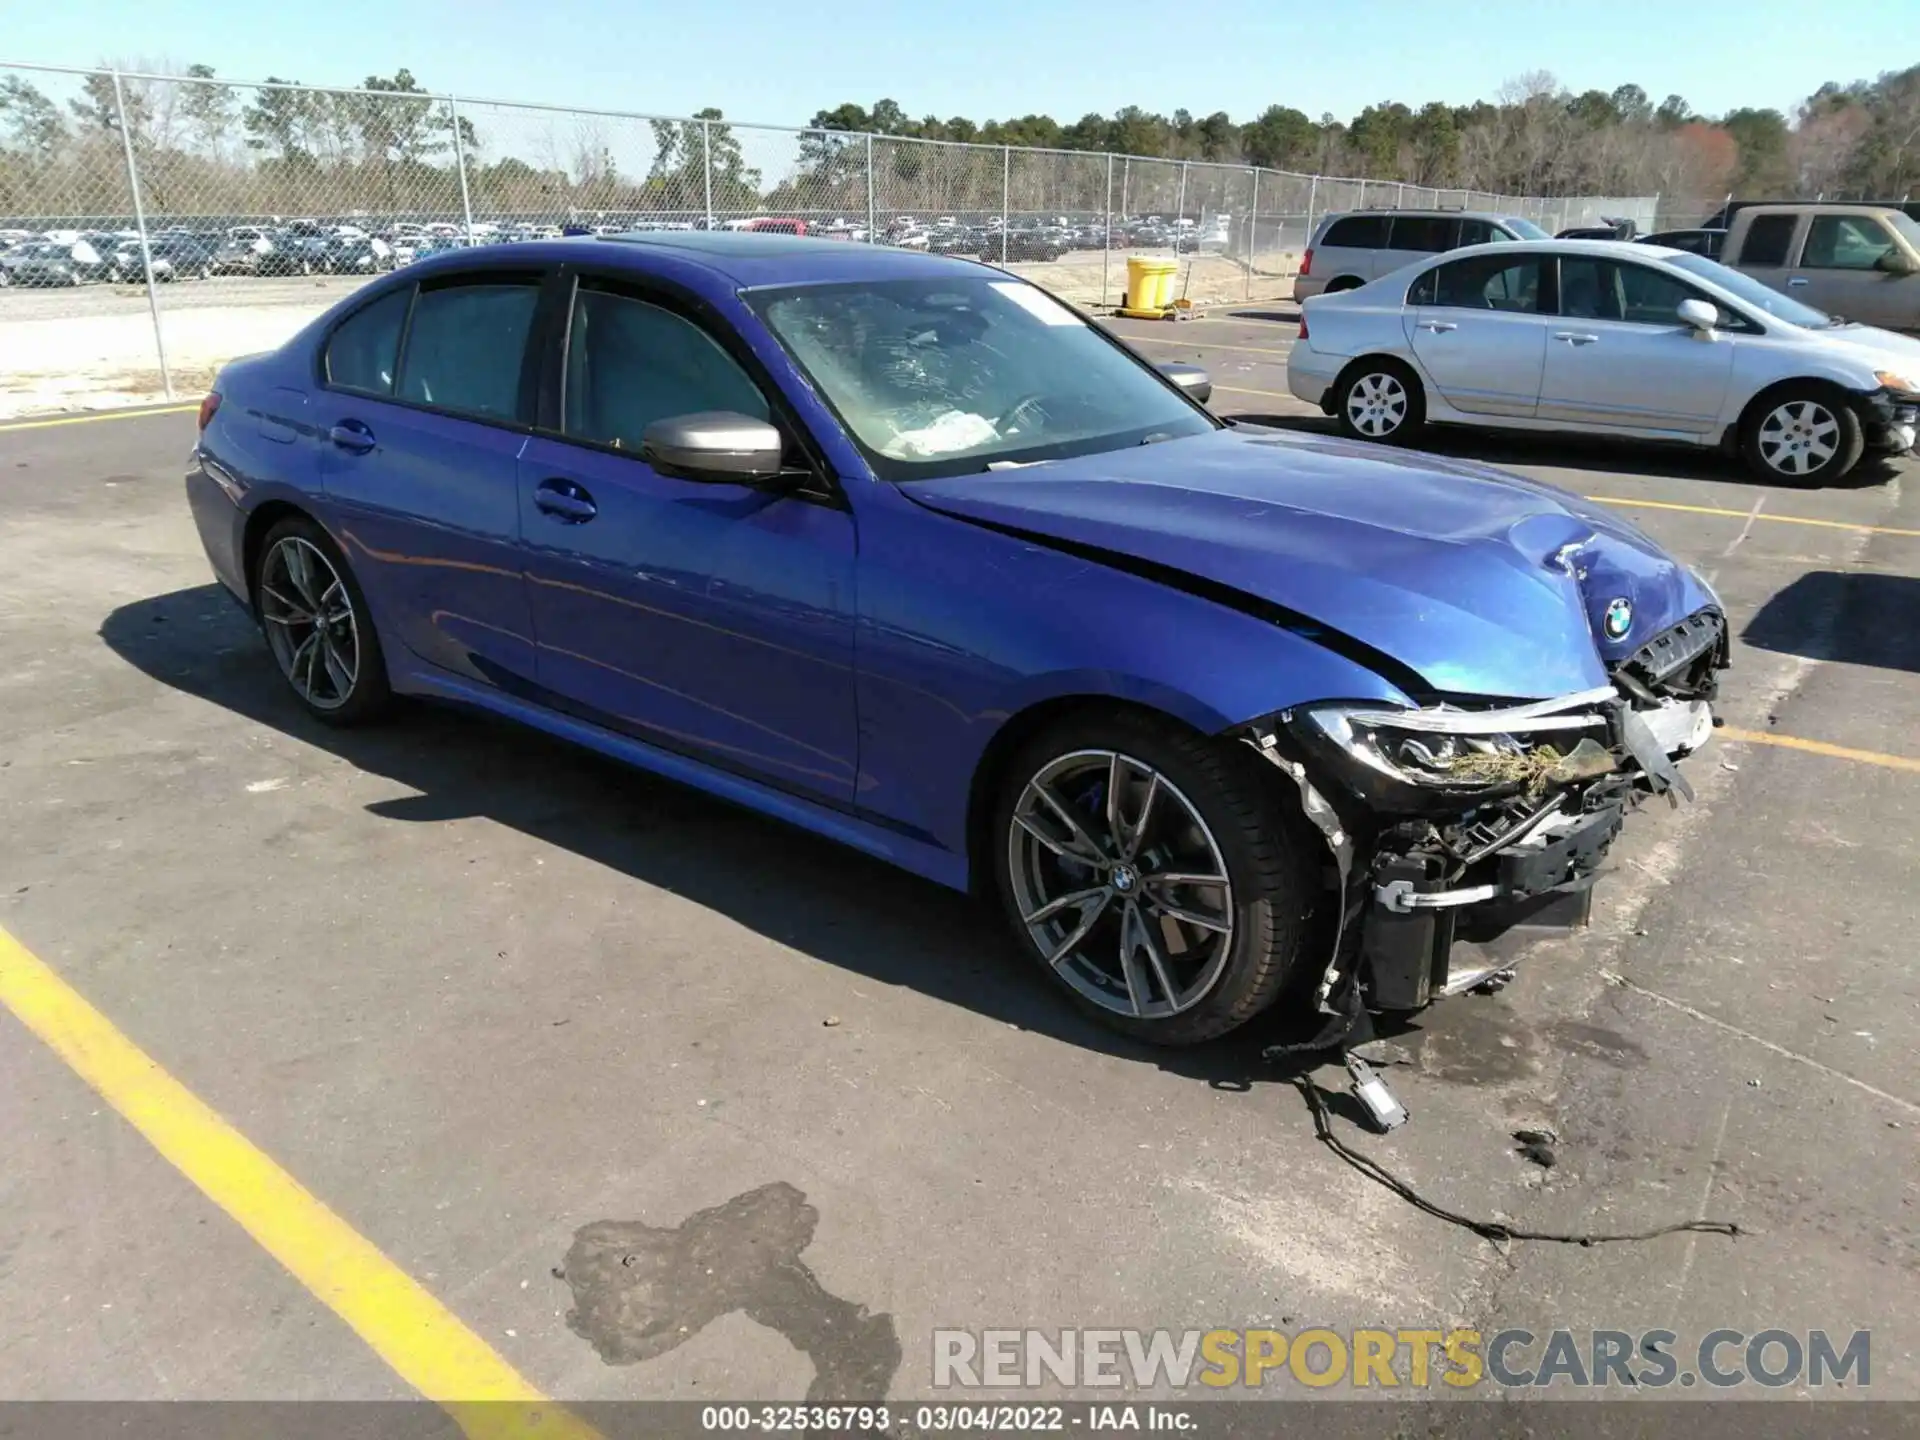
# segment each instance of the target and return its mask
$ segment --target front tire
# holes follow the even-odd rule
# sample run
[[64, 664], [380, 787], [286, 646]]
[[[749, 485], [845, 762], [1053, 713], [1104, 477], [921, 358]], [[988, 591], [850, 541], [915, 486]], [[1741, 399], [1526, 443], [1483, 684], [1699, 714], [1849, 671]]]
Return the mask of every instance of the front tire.
[[1795, 485], [1820, 485], [1841, 479], [1857, 465], [1865, 449], [1864, 431], [1858, 416], [1850, 406], [1816, 385], [1789, 386], [1762, 398], [1742, 421], [1741, 450], [1748, 468], [1762, 480]]
[[1318, 870], [1299, 847], [1258, 757], [1231, 742], [1208, 738], [1157, 716], [1120, 712], [1075, 716], [1035, 737], [1011, 760], [997, 803], [992, 835], [999, 897], [1016, 942], [1082, 1010], [1110, 1027], [1150, 1043], [1184, 1047], [1216, 1038], [1255, 1017], [1282, 993], [1307, 943], [1309, 917], [1319, 893]]
[[254, 608], [271, 654], [298, 702], [315, 720], [343, 728], [372, 720], [392, 702], [383, 654], [364, 596], [343, 555], [322, 528], [302, 515], [275, 524], [263, 540], [253, 583]]
[[1409, 444], [1423, 427], [1425, 419], [1424, 389], [1409, 367], [1391, 358], [1371, 357], [1354, 363], [1335, 383], [1334, 416], [1341, 432], [1350, 438], [1394, 445]]

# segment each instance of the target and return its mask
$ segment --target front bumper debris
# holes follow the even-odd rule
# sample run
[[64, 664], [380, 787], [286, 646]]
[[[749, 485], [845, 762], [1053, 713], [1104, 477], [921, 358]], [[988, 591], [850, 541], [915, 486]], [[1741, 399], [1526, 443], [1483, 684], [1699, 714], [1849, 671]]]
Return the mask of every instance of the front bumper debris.
[[1295, 782], [1308, 814], [1334, 851], [1342, 902], [1334, 949], [1318, 989], [1323, 1011], [1344, 977], [1357, 980], [1370, 1010], [1415, 1010], [1511, 967], [1517, 943], [1546, 931], [1572, 929], [1588, 923], [1593, 885], [1628, 813], [1651, 796], [1693, 797], [1678, 764], [1707, 741], [1715, 724], [1710, 703], [1727, 656], [1726, 625], [1717, 611], [1704, 610], [1659, 635], [1612, 668], [1613, 686], [1539, 702], [1480, 711], [1441, 705], [1399, 716], [1400, 728], [1434, 735], [1519, 737], [1534, 747], [1510, 761], [1515, 779], [1497, 798], [1462, 800], [1454, 813], [1381, 813], [1380, 792], [1365, 783], [1329, 784], [1290, 753], [1285, 716], [1255, 726], [1242, 736]]
[[1914, 450], [1920, 431], [1920, 395], [1884, 389], [1866, 393], [1855, 408], [1862, 422], [1866, 449], [1874, 452], [1896, 454]]

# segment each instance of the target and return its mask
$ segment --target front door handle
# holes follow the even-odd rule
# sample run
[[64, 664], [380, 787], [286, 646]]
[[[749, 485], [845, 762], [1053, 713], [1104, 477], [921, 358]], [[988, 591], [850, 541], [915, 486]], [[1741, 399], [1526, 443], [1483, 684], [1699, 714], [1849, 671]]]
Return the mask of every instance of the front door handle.
[[585, 523], [597, 516], [597, 506], [589, 492], [577, 483], [553, 477], [543, 482], [535, 490], [535, 505], [543, 512], [564, 523], [573, 524]]
[[1553, 338], [1578, 346], [1594, 343], [1600, 338], [1596, 334], [1584, 332], [1572, 332], [1556, 332]]
[[337, 447], [354, 454], [364, 454], [370, 452], [376, 444], [373, 434], [365, 424], [356, 420], [348, 419], [333, 425], [328, 432], [331, 443]]
[[1806, 286], [1809, 282], [1806, 277], [1796, 276], [1788, 279], [1787, 283], [1789, 287], [1797, 288]]
[[1441, 321], [1420, 321], [1419, 328], [1435, 333], [1451, 332], [1457, 329], [1457, 324], [1453, 322]]

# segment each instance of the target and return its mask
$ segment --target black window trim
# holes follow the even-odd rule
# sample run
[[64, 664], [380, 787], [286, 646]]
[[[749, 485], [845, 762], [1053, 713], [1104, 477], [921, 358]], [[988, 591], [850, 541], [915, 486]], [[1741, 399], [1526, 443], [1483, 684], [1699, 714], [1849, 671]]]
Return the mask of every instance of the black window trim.
[[[543, 297], [554, 276], [551, 263], [515, 266], [479, 265], [440, 270], [426, 277], [412, 277], [381, 287], [329, 325], [314, 353], [315, 384], [323, 391], [520, 434], [533, 433], [535, 426], [527, 417], [534, 415], [539, 375], [539, 328], [541, 315], [539, 298], [522, 355], [514, 417], [489, 416], [401, 398], [399, 391], [419, 297], [423, 290], [457, 288], [464, 284], [503, 283], [503, 277], [516, 277], [507, 283], [523, 284], [530, 281]], [[328, 373], [327, 358], [336, 333], [350, 321], [403, 288], [411, 290], [396, 349], [393, 392], [386, 394], [333, 383]]]
[[849, 509], [842, 480], [829, 461], [823, 447], [792, 406], [766, 366], [711, 303], [689, 287], [659, 275], [598, 263], [567, 262], [559, 267], [549, 294], [545, 328], [537, 314], [534, 339], [540, 358], [533, 435], [569, 446], [646, 465], [642, 452], [566, 433], [564, 399], [572, 320], [577, 292], [583, 286], [656, 306], [694, 325], [742, 369], [767, 403], [772, 422], [798, 447], [806, 462], [807, 479], [783, 492], [787, 497]]

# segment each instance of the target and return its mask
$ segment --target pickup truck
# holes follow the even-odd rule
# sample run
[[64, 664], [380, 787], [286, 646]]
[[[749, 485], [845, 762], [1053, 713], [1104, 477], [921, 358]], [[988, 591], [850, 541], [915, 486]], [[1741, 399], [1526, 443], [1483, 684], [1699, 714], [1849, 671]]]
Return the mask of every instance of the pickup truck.
[[1718, 260], [1803, 303], [1847, 320], [1888, 329], [1920, 331], [1920, 225], [1897, 206], [1806, 202], [1744, 206], [1731, 214]]

